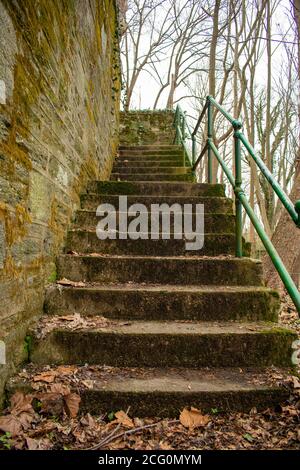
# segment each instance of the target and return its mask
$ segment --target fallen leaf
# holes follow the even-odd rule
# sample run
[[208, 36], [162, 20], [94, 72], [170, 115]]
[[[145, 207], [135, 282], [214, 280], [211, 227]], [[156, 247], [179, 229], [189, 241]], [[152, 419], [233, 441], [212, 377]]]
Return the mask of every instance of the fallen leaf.
[[74, 374], [78, 371], [78, 367], [77, 367], [73, 365], [67, 366], [65, 366], [61, 365], [63, 366], [58, 366], [55, 371], [58, 375], [65, 375]]
[[294, 376], [292, 376], [293, 386], [295, 389], [299, 389], [300, 387], [300, 382], [298, 378]]
[[70, 394], [70, 388], [66, 385], [59, 383], [55, 383], [50, 386], [50, 391], [55, 394], [59, 394], [63, 396], [66, 396]]
[[23, 413], [19, 414], [18, 419], [21, 424], [23, 429], [26, 430], [30, 428], [31, 424], [34, 419], [34, 411], [32, 408], [32, 413], [28, 412], [21, 412]]
[[44, 393], [38, 393], [36, 396], [39, 401], [40, 399], [41, 405], [41, 412], [47, 414], [49, 414], [55, 416], [59, 416], [62, 414], [64, 407], [64, 402], [63, 397], [60, 393], [46, 392]]
[[28, 437], [26, 439], [26, 443], [28, 450], [37, 450], [39, 448], [39, 444], [38, 440]]
[[26, 411], [32, 408], [31, 403], [33, 398], [31, 394], [25, 395], [21, 392], [17, 392], [11, 397], [10, 402], [11, 406], [10, 407], [12, 413], [14, 414], [18, 414], [24, 411]]
[[210, 417], [207, 415], [203, 415], [200, 410], [199, 410], [195, 408], [191, 407], [191, 411], [186, 408], [180, 413], [180, 421], [183, 426], [190, 429], [194, 429], [194, 428], [206, 426], [210, 420]]
[[50, 370], [52, 371], [43, 372], [33, 377], [34, 382], [41, 381], [49, 383], [55, 382], [54, 381], [57, 375], [56, 371]]
[[72, 281], [65, 278], [62, 279], [57, 281], [57, 285], [58, 284], [66, 286], [81, 287], [85, 287], [85, 283], [81, 281]]
[[65, 402], [65, 406], [67, 414], [72, 418], [76, 417], [78, 413], [79, 409], [79, 406], [81, 399], [79, 395], [75, 393], [70, 393], [70, 394], [64, 397]]
[[118, 423], [130, 428], [134, 427], [134, 423], [133, 422], [123, 410], [121, 410], [117, 412], [116, 411], [115, 416], [116, 418]]
[[0, 430], [4, 432], [8, 432], [10, 433], [12, 437], [19, 435], [22, 429], [22, 426], [20, 422], [15, 416], [11, 415], [6, 415], [8, 416], [4, 416], [0, 417]]
[[85, 379], [87, 380], [82, 380], [82, 383], [85, 387], [89, 389], [93, 389], [94, 385], [94, 381], [89, 379]]

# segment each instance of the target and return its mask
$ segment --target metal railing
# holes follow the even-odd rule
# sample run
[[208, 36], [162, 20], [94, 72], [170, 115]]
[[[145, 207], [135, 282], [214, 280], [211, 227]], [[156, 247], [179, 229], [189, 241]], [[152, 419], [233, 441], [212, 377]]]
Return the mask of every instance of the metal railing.
[[[239, 120], [235, 119], [212, 97], [208, 95], [206, 102], [193, 131], [189, 127], [185, 114], [181, 108], [177, 106], [174, 119], [175, 135], [175, 143], [183, 147], [185, 155], [191, 166], [194, 172], [207, 151], [208, 165], [208, 182], [212, 184], [213, 174], [212, 158], [215, 156], [233, 188], [235, 196], [236, 234], [236, 257], [243, 257], [242, 242], [242, 208], [243, 206], [271, 259], [278, 273], [298, 312], [300, 313], [300, 294], [295, 284], [283, 263], [278, 253], [264, 229], [262, 224], [249, 203], [242, 186], [242, 170], [241, 143], [243, 145], [252, 159], [263, 175], [267, 180], [289, 214], [296, 226], [300, 228], [300, 200], [294, 204], [280, 186], [260, 157], [256, 154], [254, 149], [248, 141], [241, 130], [243, 126]], [[234, 176], [221, 156], [213, 140], [213, 108], [215, 108], [229, 121], [233, 129], [235, 174]], [[207, 111], [207, 136], [206, 143], [197, 158], [196, 137], [201, 123], [206, 114]], [[186, 140], [191, 139], [192, 143], [190, 152]]]

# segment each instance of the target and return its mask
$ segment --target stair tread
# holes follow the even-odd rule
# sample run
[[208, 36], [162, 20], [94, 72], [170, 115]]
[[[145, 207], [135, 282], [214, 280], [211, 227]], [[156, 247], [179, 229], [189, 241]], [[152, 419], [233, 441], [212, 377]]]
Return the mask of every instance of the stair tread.
[[101, 284], [95, 283], [86, 283], [80, 287], [71, 285], [69, 286], [62, 285], [58, 283], [56, 284], [52, 284], [51, 288], [56, 288], [60, 290], [69, 289], [95, 291], [123, 291], [132, 292], [139, 291], [163, 293], [169, 292], [194, 293], [198, 294], [210, 292], [213, 293], [224, 292], [228, 293], [235, 292], [233, 293], [256, 292], [278, 292], [271, 288], [263, 286], [227, 286], [219, 285], [221, 286], [209, 285], [193, 285], [159, 284], [125, 283], [108, 284], [102, 283]]
[[224, 262], [233, 261], [237, 263], [247, 263], [250, 261], [254, 264], [258, 265], [262, 264], [260, 260], [246, 257], [238, 258], [232, 255], [205, 256], [194, 256], [191, 258], [186, 257], [185, 255], [165, 256], [141, 255], [130, 255], [122, 254], [122, 255], [90, 253], [78, 254], [75, 255], [66, 253], [67, 254], [60, 254], [59, 257], [63, 258], [80, 259], [87, 258], [91, 259], [95, 259], [104, 257], [104, 258], [128, 260], [134, 259], [135, 260], [141, 259], [142, 260], [146, 259], [147, 260], [160, 261], [177, 260], [191, 263], [195, 263], [196, 261], [207, 262]]
[[[237, 368], [201, 368], [197, 369], [183, 368], [135, 368], [100, 366], [76, 366], [76, 388], [80, 390], [86, 390], [87, 386], [83, 383], [85, 378], [92, 390], [104, 390], [111, 391], [143, 393], [160, 391], [168, 394], [172, 392], [181, 392], [187, 394], [206, 392], [243, 391], [262, 389], [279, 388], [278, 377], [285, 378], [288, 374], [288, 369], [282, 368], [249, 368], [245, 369]], [[45, 371], [45, 367], [30, 365], [21, 371], [23, 376], [16, 376], [9, 381], [7, 388], [12, 391], [27, 384], [37, 376]], [[66, 368], [71, 365], [67, 364]]]
[[[295, 331], [289, 328], [279, 328], [278, 323], [262, 322], [247, 322], [227, 321], [220, 322], [190, 321], [160, 321], [154, 320], [150, 321], [140, 320], [114, 320], [106, 326], [100, 328], [95, 322], [95, 325], [73, 330], [69, 329], [67, 324], [65, 327], [59, 326], [54, 328], [51, 332], [60, 332], [82, 335], [85, 333], [94, 333], [103, 335], [108, 334], [132, 335], [145, 336], [151, 335], [168, 336], [201, 336], [242, 335], [271, 334], [279, 335], [281, 334], [285, 335], [289, 332], [296, 335]], [[60, 317], [55, 315], [56, 322]], [[48, 317], [50, 323], [52, 317]]]

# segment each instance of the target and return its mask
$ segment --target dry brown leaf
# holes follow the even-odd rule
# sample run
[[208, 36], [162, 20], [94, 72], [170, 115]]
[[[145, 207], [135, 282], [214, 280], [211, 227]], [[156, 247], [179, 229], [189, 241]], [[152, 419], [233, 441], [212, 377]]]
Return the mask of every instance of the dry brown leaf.
[[28, 437], [26, 439], [26, 443], [28, 450], [37, 450], [39, 447], [39, 441], [35, 439]]
[[65, 403], [66, 406], [65, 406], [67, 414], [72, 418], [76, 417], [78, 413], [79, 409], [79, 406], [81, 399], [79, 395], [75, 393], [70, 393], [70, 394], [64, 397]]
[[6, 415], [8, 416], [4, 416], [0, 417], [0, 430], [4, 432], [8, 432], [10, 433], [12, 437], [19, 435], [22, 429], [22, 426], [19, 420], [15, 416], [11, 415]]
[[31, 394], [25, 395], [21, 392], [16, 392], [11, 398], [10, 403], [11, 401], [11, 407], [10, 405], [11, 413], [15, 415], [19, 415], [21, 413], [26, 411], [28, 412], [32, 412], [34, 411], [31, 404], [33, 397]]
[[292, 376], [293, 386], [296, 389], [300, 389], [300, 383], [299, 379], [295, 376]]
[[134, 423], [133, 422], [123, 410], [121, 410], [115, 413], [115, 415], [116, 419], [118, 423], [123, 425], [126, 427], [130, 428], [134, 427]]
[[77, 367], [73, 365], [67, 366], [62, 365], [57, 367], [55, 372], [59, 375], [67, 375], [74, 374], [78, 371], [78, 367]]
[[68, 279], [64, 278], [62, 279], [57, 281], [57, 285], [58, 284], [66, 286], [81, 287], [85, 287], [85, 283], [81, 281], [72, 281]]
[[202, 427], [207, 425], [211, 418], [207, 415], [203, 415], [200, 410], [197, 409], [193, 407], [192, 406], [190, 411], [186, 408], [180, 413], [180, 417], [179, 418], [182, 425], [187, 428], [192, 429], [199, 427]]
[[86, 415], [81, 418], [80, 422], [83, 426], [87, 426], [90, 429], [99, 427], [95, 419], [88, 413]]
[[81, 382], [85, 387], [89, 389], [93, 389], [94, 385], [94, 380], [86, 379], [87, 380], [82, 380], [82, 382]]
[[39, 399], [41, 403], [41, 412], [44, 413], [56, 416], [60, 416], [62, 414], [64, 407], [64, 403], [63, 396], [59, 393], [45, 392], [47, 393], [39, 393], [35, 396]]
[[56, 371], [50, 370], [52, 371], [43, 372], [33, 377], [34, 382], [41, 381], [49, 383], [55, 382], [54, 381], [57, 375]]
[[30, 428], [31, 424], [34, 419], [34, 411], [32, 408], [32, 412], [22, 412], [22, 413], [18, 415], [18, 419], [21, 424], [23, 429], [26, 430]]
[[70, 388], [66, 385], [59, 383], [55, 383], [50, 386], [50, 391], [55, 394], [60, 394], [64, 396], [66, 396], [70, 394]]

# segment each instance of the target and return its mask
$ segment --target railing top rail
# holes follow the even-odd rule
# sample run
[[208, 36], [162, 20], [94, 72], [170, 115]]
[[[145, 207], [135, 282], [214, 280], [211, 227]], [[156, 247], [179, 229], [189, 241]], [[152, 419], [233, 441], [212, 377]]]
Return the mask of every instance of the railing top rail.
[[[300, 228], [300, 200], [294, 204], [287, 195], [264, 162], [256, 152], [241, 130], [243, 126], [239, 120], [235, 119], [211, 96], [207, 96], [206, 102], [194, 128], [192, 134], [186, 121], [186, 116], [178, 104], [177, 105], [174, 123], [176, 130], [176, 135], [175, 142], [180, 142], [192, 163], [192, 171], [195, 171], [199, 163], [207, 150], [208, 154], [208, 179], [210, 183], [212, 182], [211, 163], [211, 154], [214, 154], [222, 168], [234, 190], [236, 201], [236, 256], [242, 256], [242, 206], [243, 206], [262, 242], [298, 311], [300, 314], [300, 294], [297, 287], [284, 265], [272, 242], [266, 233], [262, 224], [249, 203], [241, 185], [242, 181], [241, 164], [241, 144], [243, 144], [250, 156], [279, 198], [288, 212], [296, 226]], [[235, 176], [235, 178], [221, 156], [213, 141], [213, 123], [212, 106], [218, 109], [223, 116], [228, 120], [234, 129]], [[204, 147], [196, 161], [196, 134], [205, 114], [208, 109], [207, 139]], [[190, 158], [190, 154], [185, 142], [185, 129], [187, 129], [193, 142], [192, 149], [192, 161]]]
[[206, 110], [208, 106], [208, 100], [207, 100], [199, 117], [193, 132], [192, 135], [193, 139], [198, 131], [200, 125], [205, 115]]

